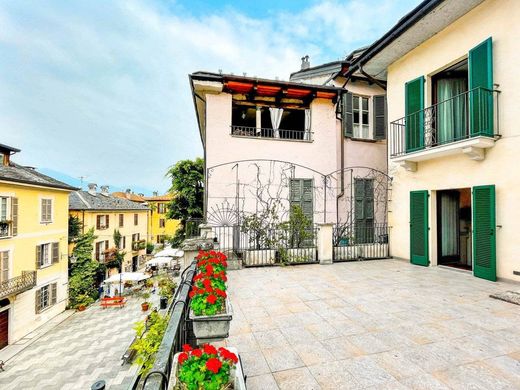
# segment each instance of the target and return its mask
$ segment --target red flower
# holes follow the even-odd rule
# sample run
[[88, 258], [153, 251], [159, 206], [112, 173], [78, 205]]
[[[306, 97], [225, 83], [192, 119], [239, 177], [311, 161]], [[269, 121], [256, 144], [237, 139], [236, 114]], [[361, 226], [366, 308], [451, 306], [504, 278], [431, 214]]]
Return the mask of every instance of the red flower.
[[196, 292], [193, 290], [191, 290], [189, 294], [189, 297], [192, 298], [195, 296]]
[[214, 292], [212, 291], [214, 290], [210, 287], [207, 287], [205, 290], [205, 292], [210, 293]]
[[213, 250], [211, 250], [210, 252], [209, 250], [209, 255], [212, 256], [216, 256], [217, 254], [217, 252]]
[[180, 353], [178, 357], [178, 361], [180, 365], [182, 365], [184, 361], [188, 359], [188, 354], [184, 352], [182, 353]]
[[224, 298], [226, 298], [227, 295], [225, 291], [219, 289], [215, 289], [215, 293], [220, 296]]
[[184, 344], [182, 347], [183, 351], [186, 352], [192, 351], [194, 349], [188, 344]]
[[217, 297], [215, 295], [211, 294], [210, 294], [206, 299], [208, 303], [213, 304], [217, 301]]
[[191, 356], [192, 355], [200, 358], [201, 357], [203, 352], [202, 351], [201, 349], [195, 349], [191, 352]]
[[222, 365], [222, 364], [219, 359], [215, 358], [210, 358], [206, 363], [206, 368], [210, 371], [211, 371], [215, 374], [217, 374], [219, 371]]
[[209, 279], [204, 279], [203, 282], [203, 284], [207, 291], [208, 288], [211, 288], [211, 280]]
[[217, 349], [213, 346], [209, 344], [204, 344], [203, 349], [204, 349], [204, 353], [211, 355], [216, 355], [217, 353]]
[[206, 273], [207, 275], [211, 275], [212, 274], [214, 270], [212, 265], [210, 264], [209, 263], [206, 267]]

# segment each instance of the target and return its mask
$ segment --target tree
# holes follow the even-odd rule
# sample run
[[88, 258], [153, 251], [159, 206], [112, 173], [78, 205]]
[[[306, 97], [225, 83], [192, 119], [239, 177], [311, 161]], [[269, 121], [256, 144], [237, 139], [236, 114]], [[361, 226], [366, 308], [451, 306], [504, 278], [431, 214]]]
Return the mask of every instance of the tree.
[[181, 220], [180, 225], [172, 241], [173, 246], [181, 243], [185, 237], [186, 221], [190, 219], [199, 219], [203, 217], [204, 176], [204, 160], [198, 157], [194, 160], [182, 160], [178, 162], [168, 170], [166, 176], [172, 180], [172, 184], [169, 191], [174, 195], [168, 206], [167, 218]]
[[74, 216], [69, 216], [68, 227], [68, 237], [69, 243], [71, 243], [75, 241], [81, 233], [83, 226], [82, 222], [81, 221], [78, 217]]
[[93, 243], [96, 238], [93, 227], [85, 233], [78, 236], [75, 241], [75, 246], [72, 252], [72, 257], [75, 258], [75, 262], [71, 263], [70, 269], [69, 286], [69, 306], [76, 307], [81, 303], [85, 304], [85, 297], [89, 297], [93, 301], [97, 296], [97, 290], [95, 286], [95, 277], [99, 266], [98, 262], [92, 259]]

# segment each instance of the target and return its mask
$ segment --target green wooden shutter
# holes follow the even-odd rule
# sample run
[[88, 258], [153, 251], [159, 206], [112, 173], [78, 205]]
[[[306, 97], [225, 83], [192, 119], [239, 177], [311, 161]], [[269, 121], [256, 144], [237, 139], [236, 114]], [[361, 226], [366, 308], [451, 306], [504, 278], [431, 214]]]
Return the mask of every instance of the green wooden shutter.
[[373, 179], [367, 179], [355, 178], [354, 185], [354, 203], [355, 237], [356, 243], [369, 243], [373, 242], [374, 236], [373, 232], [374, 218], [374, 204]]
[[411, 81], [410, 81], [405, 84], [405, 128], [406, 152], [410, 152], [424, 148], [424, 112], [422, 111], [424, 108], [424, 84], [425, 80], [423, 76], [421, 76]]
[[429, 239], [428, 235], [429, 231], [428, 222], [428, 191], [424, 190], [425, 191], [414, 191], [410, 192], [410, 262], [417, 265], [428, 266], [429, 264]]
[[309, 220], [309, 221], [313, 222], [313, 216], [314, 212], [313, 207], [313, 179], [302, 179], [302, 197], [301, 204], [302, 210], [304, 214]]
[[481, 135], [493, 136], [494, 131], [493, 100], [493, 66], [492, 43], [491, 37], [486, 40], [469, 51], [468, 59], [469, 69], [469, 88], [470, 92], [469, 101], [470, 132], [472, 136]]
[[496, 281], [496, 234], [495, 197], [495, 185], [489, 185], [487, 186], [478, 186], [473, 188], [473, 261], [474, 275], [487, 280]]
[[11, 199], [11, 212], [12, 226], [12, 230], [11, 232], [12, 236], [16, 236], [18, 233], [18, 198], [14, 197], [12, 198]]
[[373, 96], [373, 107], [374, 139], [381, 140], [386, 138], [386, 99], [385, 95], [381, 95], [377, 96]]
[[345, 137], [353, 137], [353, 94], [347, 91], [342, 96], [342, 119], [343, 133]]

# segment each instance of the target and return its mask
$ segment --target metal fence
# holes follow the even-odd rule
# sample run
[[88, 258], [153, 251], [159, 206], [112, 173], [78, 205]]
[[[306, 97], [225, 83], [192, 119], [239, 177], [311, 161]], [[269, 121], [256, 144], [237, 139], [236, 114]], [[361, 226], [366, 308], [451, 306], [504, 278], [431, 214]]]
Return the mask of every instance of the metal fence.
[[308, 229], [259, 229], [256, 231], [246, 231], [238, 225], [232, 226], [213, 226], [213, 234], [218, 242], [219, 250], [225, 253], [228, 257], [242, 260], [243, 266], [257, 266], [280, 265], [305, 264], [317, 262], [317, 228], [313, 227]]
[[185, 238], [191, 238], [196, 237], [200, 235], [200, 230], [199, 226], [203, 223], [203, 219], [201, 218], [191, 218], [193, 219], [189, 219], [186, 221], [185, 232]]
[[278, 129], [268, 128], [261, 128], [245, 126], [241, 126], [231, 125], [231, 135], [241, 137], [285, 140], [304, 141], [311, 142], [314, 134], [309, 130]]
[[152, 369], [145, 377], [137, 376], [134, 381], [129, 390], [141, 389], [146, 390], [156, 390], [168, 388], [170, 376], [175, 374], [171, 372], [173, 364], [173, 358], [176, 353], [181, 351], [182, 345], [186, 343], [193, 344], [194, 338], [192, 331], [191, 322], [187, 321], [190, 301], [188, 294], [196, 271], [196, 264], [194, 261], [189, 267], [184, 270], [181, 276], [181, 282], [177, 290], [172, 303], [169, 307], [167, 312], [170, 317], [162, 342], [156, 354], [154, 363]]
[[363, 226], [356, 226], [356, 224], [340, 225], [335, 225], [333, 229], [333, 261], [348, 261], [389, 258], [389, 231], [387, 223], [378, 223], [368, 224], [365, 222]]

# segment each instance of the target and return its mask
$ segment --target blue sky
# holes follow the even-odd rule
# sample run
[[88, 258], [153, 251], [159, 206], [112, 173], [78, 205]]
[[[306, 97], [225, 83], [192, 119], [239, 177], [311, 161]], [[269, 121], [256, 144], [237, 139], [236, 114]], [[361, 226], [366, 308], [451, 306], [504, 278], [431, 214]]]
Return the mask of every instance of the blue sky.
[[23, 149], [14, 161], [42, 168], [64, 179], [85, 176], [85, 180], [120, 188], [131, 188], [138, 192], [165, 191], [169, 185], [164, 175], [168, 167], [180, 159], [193, 158], [202, 154], [187, 75], [198, 70], [219, 71], [285, 79], [300, 67], [300, 57], [309, 53], [313, 65], [342, 58], [353, 49], [370, 43], [381, 35], [417, 4], [420, 0], [363, 0], [323, 1], [269, 0], [265, 1], [141, 0], [110, 1], [106, 0], [60, 1], [25, 0], [0, 2], [0, 142]]

